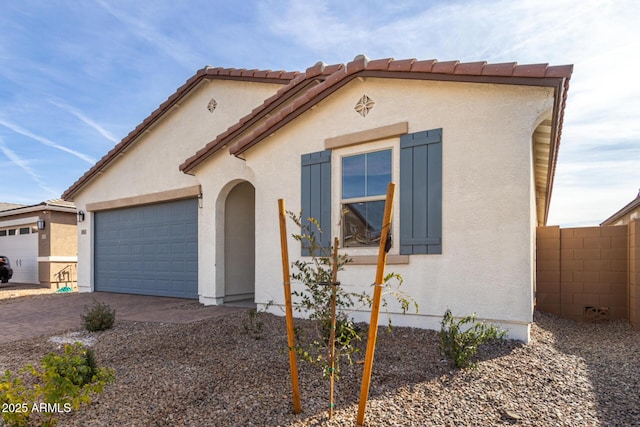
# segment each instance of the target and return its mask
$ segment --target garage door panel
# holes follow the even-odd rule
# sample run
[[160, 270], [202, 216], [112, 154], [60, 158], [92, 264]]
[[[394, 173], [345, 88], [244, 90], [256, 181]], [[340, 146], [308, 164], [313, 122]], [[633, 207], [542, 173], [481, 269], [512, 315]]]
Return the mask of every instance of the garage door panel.
[[193, 199], [95, 213], [95, 288], [99, 291], [103, 291], [193, 298], [197, 298], [197, 200]]

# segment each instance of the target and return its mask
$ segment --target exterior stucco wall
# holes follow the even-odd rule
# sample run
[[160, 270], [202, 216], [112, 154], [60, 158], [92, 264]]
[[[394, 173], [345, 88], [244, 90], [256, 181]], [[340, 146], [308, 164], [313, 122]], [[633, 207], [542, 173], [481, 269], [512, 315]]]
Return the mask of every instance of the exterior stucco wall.
[[[86, 212], [85, 221], [78, 224], [78, 283], [80, 291], [91, 291], [93, 287], [93, 213], [87, 210], [87, 205], [191, 187], [199, 184], [194, 176], [181, 173], [178, 165], [197, 151], [282, 87], [279, 83], [275, 84], [222, 80], [203, 81], [203, 82], [189, 94], [146, 133], [137, 140], [125, 153], [106, 168], [98, 178], [91, 181], [73, 198], [77, 208]], [[212, 97], [218, 104], [212, 114], [207, 107]]]
[[[240, 183], [246, 181], [256, 187], [257, 181], [253, 171], [247, 166], [247, 162], [229, 155], [228, 150], [222, 149], [195, 171], [202, 190], [202, 207], [199, 218], [199, 282], [200, 302], [207, 304], [219, 304], [223, 302], [225, 287], [224, 279], [225, 273], [224, 232], [225, 226], [225, 204], [227, 197], [233, 188]], [[261, 218], [263, 214], [257, 203], [258, 194], [256, 189], [256, 233], [261, 236], [262, 230], [257, 228], [262, 222]], [[262, 281], [260, 271], [256, 269], [256, 292], [261, 285]]]
[[[300, 206], [300, 155], [323, 150], [325, 139], [404, 121], [409, 123], [409, 132], [443, 128], [443, 251], [442, 255], [412, 255], [408, 265], [395, 265], [386, 269], [401, 274], [405, 281], [404, 288], [420, 305], [420, 316], [401, 316], [394, 319], [394, 323], [437, 329], [444, 311], [449, 307], [457, 316], [476, 312], [480, 318], [500, 323], [509, 328], [512, 337], [528, 342], [533, 300], [535, 208], [533, 194], [531, 136], [540, 118], [552, 108], [552, 90], [540, 88], [436, 82], [365, 79], [352, 82], [287, 126], [245, 153], [247, 165], [258, 178], [254, 184], [256, 191], [256, 275], [260, 278], [256, 288], [256, 303], [283, 302], [280, 265], [277, 207], [277, 198], [285, 198], [289, 210], [298, 211]], [[394, 179], [398, 180], [399, 137], [335, 150], [332, 154], [332, 206], [333, 224], [338, 225], [340, 187], [340, 156], [385, 147], [393, 147]], [[375, 265], [347, 266], [340, 278], [342, 283], [357, 290], [368, 289], [375, 276]], [[365, 119], [354, 111], [355, 104], [364, 93], [377, 103]], [[289, 244], [291, 261], [300, 256], [299, 245], [291, 238]], [[395, 202], [393, 234], [399, 236], [399, 205]], [[349, 255], [373, 254], [375, 249], [348, 249]], [[338, 235], [337, 227], [332, 227], [332, 236]], [[398, 253], [397, 242], [390, 253]]]

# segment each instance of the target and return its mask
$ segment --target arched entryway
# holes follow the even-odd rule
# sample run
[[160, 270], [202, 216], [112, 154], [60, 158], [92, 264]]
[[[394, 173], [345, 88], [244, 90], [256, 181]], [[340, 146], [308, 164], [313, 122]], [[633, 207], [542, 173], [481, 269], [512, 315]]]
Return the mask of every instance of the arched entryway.
[[224, 212], [224, 303], [245, 300], [253, 301], [255, 292], [255, 189], [250, 183], [245, 181], [234, 186], [226, 197]]

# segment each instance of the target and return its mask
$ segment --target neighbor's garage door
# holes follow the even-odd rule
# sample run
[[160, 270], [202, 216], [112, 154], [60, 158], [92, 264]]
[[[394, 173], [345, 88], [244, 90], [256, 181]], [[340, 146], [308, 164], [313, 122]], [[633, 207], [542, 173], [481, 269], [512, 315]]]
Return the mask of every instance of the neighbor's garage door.
[[197, 222], [198, 206], [196, 199], [183, 200], [95, 213], [95, 264], [95, 291], [101, 291], [189, 298], [198, 298], [197, 276], [198, 272], [197, 252], [198, 232]]

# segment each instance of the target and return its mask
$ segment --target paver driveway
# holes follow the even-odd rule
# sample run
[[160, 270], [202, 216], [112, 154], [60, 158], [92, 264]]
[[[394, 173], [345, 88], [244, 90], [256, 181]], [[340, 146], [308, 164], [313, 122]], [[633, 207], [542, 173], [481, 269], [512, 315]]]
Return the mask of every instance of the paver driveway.
[[168, 323], [188, 323], [222, 315], [241, 310], [248, 310], [248, 307], [223, 305], [219, 306], [203, 306], [195, 300], [175, 298], [96, 292], [94, 293], [56, 293], [10, 299], [0, 301], [0, 343], [46, 335], [52, 335], [74, 329], [82, 328], [81, 315], [87, 307], [92, 307], [94, 299], [116, 310], [116, 321], [121, 320]]

